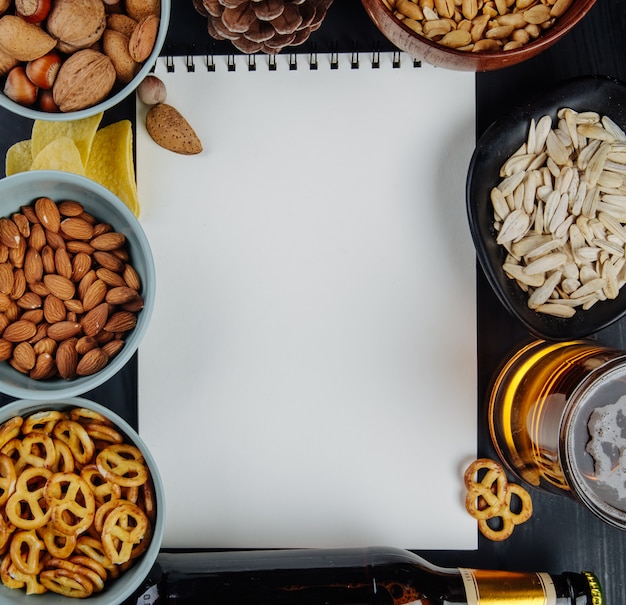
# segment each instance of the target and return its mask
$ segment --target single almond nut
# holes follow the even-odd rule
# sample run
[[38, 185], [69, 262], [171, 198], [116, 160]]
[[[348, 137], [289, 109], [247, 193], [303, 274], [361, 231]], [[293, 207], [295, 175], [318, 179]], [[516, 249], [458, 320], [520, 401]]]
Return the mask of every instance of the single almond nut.
[[124, 345], [124, 341], [120, 339], [113, 339], [108, 342], [103, 344], [102, 347], [103, 351], [108, 355], [109, 359], [117, 355]]
[[47, 197], [40, 197], [35, 202], [34, 208], [36, 215], [44, 229], [56, 233], [59, 231], [61, 219], [59, 211], [57, 206], [53, 200]]
[[110, 252], [106, 251], [94, 251], [93, 256], [94, 260], [102, 267], [108, 269], [113, 272], [122, 273], [124, 269], [124, 262], [118, 257]]
[[14, 272], [12, 267], [10, 263], [2, 263], [0, 266], [0, 292], [4, 294], [10, 295], [12, 291], [14, 282]]
[[82, 356], [79, 361], [76, 370], [76, 374], [80, 376], [87, 376], [96, 373], [105, 367], [108, 362], [108, 355], [100, 348], [93, 348]]
[[160, 0], [126, 0], [125, 5], [127, 15], [137, 21], [139, 21], [148, 15], [159, 15], [161, 10]]
[[64, 379], [69, 380], [75, 376], [79, 357], [75, 347], [78, 339], [74, 337], [75, 338], [70, 338], [60, 343], [55, 354], [55, 361], [58, 373]]
[[22, 237], [27, 238], [30, 236], [30, 224], [27, 218], [23, 214], [18, 212], [13, 214], [11, 218], [16, 225]]
[[34, 380], [42, 380], [53, 377], [56, 373], [57, 369], [53, 355], [47, 352], [45, 352], [38, 355], [36, 361], [35, 365], [29, 374], [30, 378]]
[[23, 309], [28, 310], [38, 309], [42, 307], [42, 300], [40, 296], [33, 292], [29, 291], [24, 293], [21, 297], [16, 300], [18, 306]]
[[76, 344], [76, 350], [79, 355], [84, 355], [89, 351], [99, 346], [97, 340], [92, 337], [88, 336], [84, 336], [79, 338]]
[[57, 274], [51, 273], [44, 276], [43, 281], [50, 293], [62, 300], [68, 300], [73, 298], [76, 290], [74, 283], [69, 278]]
[[36, 308], [34, 309], [29, 309], [24, 311], [20, 317], [20, 319], [31, 321], [39, 328], [39, 324], [43, 321], [43, 310], [40, 308]]
[[46, 337], [38, 341], [33, 347], [36, 355], [40, 355], [44, 353], [54, 354], [57, 348], [58, 344], [56, 340]]
[[41, 281], [43, 278], [43, 263], [40, 254], [35, 248], [29, 247], [26, 252], [24, 263], [24, 271], [27, 284]]
[[112, 305], [123, 305], [134, 300], [138, 297], [137, 291], [126, 286], [121, 286], [109, 289], [105, 298], [106, 302]]
[[107, 29], [121, 33], [128, 39], [132, 34], [137, 24], [137, 21], [129, 16], [121, 13], [112, 13], [106, 15]]
[[117, 74], [117, 80], [125, 84], [131, 81], [139, 69], [140, 64], [131, 55], [129, 49], [129, 40], [127, 36], [120, 32], [107, 29], [104, 33], [102, 40], [102, 45], [103, 51], [111, 60]]
[[0, 19], [0, 46], [2, 50], [18, 61], [22, 61], [26, 62], [34, 60], [50, 52], [56, 45], [56, 40], [43, 29], [37, 25], [28, 23], [20, 17], [15, 15], [5, 14]]
[[27, 284], [24, 270], [21, 268], [15, 268], [13, 275], [13, 287], [11, 291], [10, 296], [13, 300], [17, 300], [21, 298], [24, 294], [26, 292]]
[[9, 324], [4, 331], [2, 337], [9, 342], [17, 343], [29, 340], [37, 333], [37, 327], [33, 322], [25, 320], [18, 320]]
[[154, 15], [147, 15], [139, 21], [130, 38], [128, 45], [130, 57], [136, 62], [141, 63], [148, 59], [155, 45], [159, 29], [160, 20], [158, 16]]
[[47, 243], [45, 232], [43, 226], [38, 222], [31, 225], [31, 233], [29, 237], [29, 247], [39, 252], [41, 252], [42, 249]]
[[82, 299], [82, 303], [84, 311], [89, 311], [104, 301], [107, 293], [107, 286], [101, 279], [97, 279], [89, 286]]
[[19, 246], [22, 236], [17, 226], [14, 221], [3, 216], [0, 220], [0, 241], [9, 248], [15, 248]]
[[26, 342], [21, 342], [14, 347], [12, 359], [15, 363], [20, 366], [23, 370], [28, 371], [32, 369], [35, 365], [36, 359], [36, 355], [32, 346]]
[[102, 268], [97, 269], [96, 273], [99, 279], [103, 281], [106, 285], [112, 288], [115, 287], [122, 287], [127, 285], [123, 275], [102, 267]]
[[93, 225], [82, 218], [78, 216], [72, 216], [62, 220], [60, 227], [63, 234], [72, 239], [83, 240], [90, 240], [93, 236]]
[[0, 361], [6, 361], [12, 356], [12, 352], [15, 345], [9, 341], [4, 338], [0, 338]]
[[59, 211], [63, 217], [79, 217], [84, 211], [84, 207], [80, 202], [73, 200], [62, 200], [58, 204]]
[[123, 277], [125, 282], [127, 286], [134, 289], [139, 292], [141, 288], [141, 279], [135, 268], [131, 264], [126, 264], [123, 273]]
[[62, 276], [66, 278], [71, 280], [73, 272], [72, 262], [69, 255], [64, 247], [58, 247], [55, 252], [55, 265], [57, 273]]
[[103, 328], [108, 332], [118, 333], [127, 331], [132, 329], [136, 326], [137, 318], [134, 313], [127, 311], [120, 311], [113, 313]]
[[82, 251], [75, 254], [72, 260], [72, 281], [78, 282], [91, 270], [92, 264], [92, 259], [90, 255]]
[[107, 322], [109, 314], [109, 305], [104, 301], [86, 313], [81, 319], [81, 323], [84, 335], [89, 336], [94, 336], [100, 332], [103, 329]]
[[200, 139], [189, 123], [176, 108], [166, 103], [159, 103], [152, 106], [146, 114], [146, 128], [148, 133], [157, 144], [173, 152], [188, 155], [200, 154], [203, 149]]
[[81, 325], [78, 322], [65, 320], [50, 325], [48, 326], [47, 333], [48, 337], [59, 342], [63, 341], [78, 335], [82, 329]]
[[126, 238], [124, 234], [119, 232], [106, 232], [90, 240], [90, 244], [96, 251], [112, 251], [116, 250], [125, 244]]

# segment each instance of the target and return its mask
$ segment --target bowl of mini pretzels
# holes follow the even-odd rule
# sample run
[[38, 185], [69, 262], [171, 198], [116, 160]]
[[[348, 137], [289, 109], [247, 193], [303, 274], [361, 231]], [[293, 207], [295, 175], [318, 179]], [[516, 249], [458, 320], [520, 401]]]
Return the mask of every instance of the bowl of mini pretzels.
[[42, 604], [47, 605], [65, 605], [71, 598], [84, 599], [96, 605], [118, 605], [131, 596], [145, 579], [156, 560], [162, 541], [164, 522], [164, 494], [155, 461], [136, 431], [121, 417], [104, 406], [77, 396], [52, 403], [18, 400], [0, 408], [0, 602], [6, 605]]
[[557, 42], [579, 23], [593, 6], [596, 0], [497, 0], [461, 0], [362, 0], [365, 10], [383, 35], [401, 50], [418, 60], [422, 60], [439, 67], [464, 71], [489, 71], [504, 68], [532, 58]]

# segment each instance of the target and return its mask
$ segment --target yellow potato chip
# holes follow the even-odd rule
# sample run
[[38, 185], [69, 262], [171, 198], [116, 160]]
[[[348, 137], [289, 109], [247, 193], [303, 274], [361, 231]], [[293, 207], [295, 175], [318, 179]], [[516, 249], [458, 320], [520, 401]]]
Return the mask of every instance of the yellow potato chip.
[[13, 144], [7, 151], [5, 162], [5, 172], [6, 176], [12, 176], [10, 175], [30, 170], [32, 162], [31, 140], [27, 139]]
[[68, 137], [72, 139], [80, 154], [82, 164], [86, 166], [90, 151], [93, 139], [103, 117], [103, 113], [101, 112], [93, 116], [76, 120], [60, 121], [35, 120], [33, 125], [32, 134], [32, 150], [33, 158], [37, 156], [49, 143], [61, 137]]
[[33, 159], [31, 170], [57, 170], [69, 172], [84, 176], [85, 172], [80, 153], [73, 139], [66, 136], [61, 136], [48, 143]]
[[86, 168], [86, 176], [99, 183], [117, 195], [132, 211], [138, 217], [140, 209], [138, 199], [133, 156], [133, 144], [132, 125], [129, 120], [121, 120], [98, 130], [95, 134]]

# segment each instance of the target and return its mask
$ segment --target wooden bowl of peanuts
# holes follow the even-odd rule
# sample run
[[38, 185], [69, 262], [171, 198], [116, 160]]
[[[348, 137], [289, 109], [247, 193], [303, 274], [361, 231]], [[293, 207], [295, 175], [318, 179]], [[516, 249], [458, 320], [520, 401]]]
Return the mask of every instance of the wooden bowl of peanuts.
[[466, 184], [466, 199], [469, 224], [478, 259], [491, 286], [504, 306], [534, 335], [547, 340], [561, 341], [585, 337], [613, 323], [626, 314], [626, 222], [626, 108], [621, 101], [626, 95], [626, 84], [611, 77], [587, 76], [566, 81], [510, 111], [492, 124], [479, 139], [470, 163]]
[[0, 391], [14, 398], [48, 400], [81, 395], [100, 385], [118, 372], [133, 356], [148, 327], [154, 303], [155, 268], [148, 240], [136, 217], [124, 203], [107, 189], [90, 179], [69, 172], [41, 170], [18, 173], [0, 180]]
[[165, 519], [165, 496], [155, 460], [135, 430], [123, 419], [107, 407], [77, 396], [49, 402], [17, 400], [0, 408], [0, 602], [4, 605], [65, 605], [75, 599], [82, 599], [93, 605], [118, 605], [130, 598], [150, 573], [162, 544]]
[[483, 72], [504, 68], [532, 58], [555, 43], [578, 23], [595, 4], [595, 0], [362, 0], [365, 9], [377, 27], [394, 45], [414, 58], [437, 66], [454, 70]]

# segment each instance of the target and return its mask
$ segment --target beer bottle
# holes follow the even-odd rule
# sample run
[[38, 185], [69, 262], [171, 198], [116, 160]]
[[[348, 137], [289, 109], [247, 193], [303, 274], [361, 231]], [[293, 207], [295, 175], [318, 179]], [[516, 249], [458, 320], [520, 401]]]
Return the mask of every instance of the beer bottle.
[[361, 548], [357, 549], [314, 549], [214, 552], [161, 553], [145, 583], [125, 605], [424, 605], [525, 605], [529, 604], [556, 605], [603, 605], [602, 591], [597, 578], [590, 572], [554, 574], [480, 570], [461, 568], [446, 568], [435, 566], [412, 552], [393, 548]]

